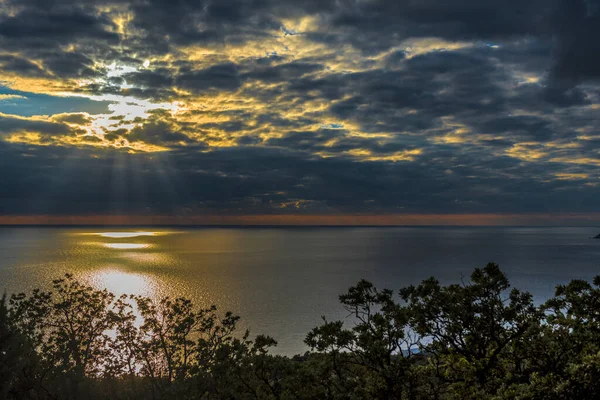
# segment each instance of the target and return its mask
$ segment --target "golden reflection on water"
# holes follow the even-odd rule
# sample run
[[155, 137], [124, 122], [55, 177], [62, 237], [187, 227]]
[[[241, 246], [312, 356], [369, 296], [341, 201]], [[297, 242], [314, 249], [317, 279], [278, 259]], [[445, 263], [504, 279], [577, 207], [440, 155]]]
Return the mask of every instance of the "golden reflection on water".
[[[79, 280], [97, 289], [105, 289], [117, 295], [140, 295], [158, 301], [165, 296], [190, 298], [199, 309], [215, 304], [222, 313], [230, 310], [243, 317], [240, 326], [241, 333], [248, 327], [255, 333], [271, 334], [279, 340], [278, 351], [291, 354], [303, 351], [302, 336], [318, 323], [325, 298], [336, 300], [335, 295], [355, 282], [348, 279], [333, 289], [330, 282], [338, 283], [346, 277], [348, 268], [338, 266], [347, 252], [351, 256], [357, 255], [349, 250], [365, 241], [363, 237], [347, 246], [328, 245], [324, 248], [323, 243], [340, 243], [338, 231], [319, 232], [299, 230], [270, 230], [206, 229], [175, 231], [163, 231], [160, 227], [143, 229], [95, 228], [86, 227], [75, 229], [29, 229], [9, 230], [0, 237], [0, 291], [6, 288], [10, 293], [29, 292], [35, 288], [52, 291], [51, 281], [71, 272]], [[336, 275], [330, 281], [322, 282], [321, 275], [324, 269], [324, 251], [332, 251]], [[307, 288], [326, 288], [326, 295], [315, 296], [307, 295]], [[307, 254], [319, 254], [315, 259], [304, 259]]]
[[132, 273], [109, 267], [108, 268], [90, 272], [87, 278], [91, 285], [99, 289], [106, 289], [114, 294], [119, 296], [124, 294], [131, 295], [139, 295], [154, 298], [158, 295], [157, 282], [152, 278], [146, 274]]
[[172, 232], [132, 231], [121, 231], [119, 232], [96, 232], [78, 233], [82, 235], [99, 237], [97, 241], [80, 242], [82, 245], [100, 247], [108, 250], [97, 253], [101, 256], [97, 259], [101, 264], [93, 270], [86, 273], [84, 278], [93, 286], [99, 289], [106, 289], [116, 295], [141, 295], [155, 299], [165, 294], [160, 292], [165, 283], [157, 279], [155, 268], [163, 264], [169, 264], [170, 258], [163, 252], [155, 252], [162, 246], [155, 240], [155, 236], [163, 236]]
[[154, 236], [158, 233], [156, 232], [103, 232], [99, 233], [93, 233], [93, 235], [96, 235], [107, 238], [131, 238], [143, 236]]
[[118, 257], [127, 261], [135, 262], [140, 265], [151, 265], [162, 264], [162, 266], [168, 266], [172, 259], [167, 253], [155, 252], [146, 252], [131, 251], [127, 252], [119, 252]]
[[150, 246], [149, 244], [141, 243], [102, 243], [101, 245], [105, 247], [110, 249], [125, 250], [129, 250], [140, 249], [149, 248]]
[[85, 236], [96, 236], [104, 238], [115, 239], [133, 238], [142, 237], [152, 237], [170, 235], [176, 233], [181, 233], [176, 231], [108, 231], [106, 232], [83, 232], [75, 233], [72, 235]]

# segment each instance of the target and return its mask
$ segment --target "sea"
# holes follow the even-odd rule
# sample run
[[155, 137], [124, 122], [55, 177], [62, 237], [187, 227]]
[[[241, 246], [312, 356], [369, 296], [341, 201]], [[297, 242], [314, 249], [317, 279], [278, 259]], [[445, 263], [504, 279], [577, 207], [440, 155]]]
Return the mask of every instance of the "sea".
[[308, 350], [303, 341], [307, 333], [324, 321], [341, 319], [352, 325], [352, 318], [339, 302], [338, 296], [361, 279], [372, 281], [378, 288], [398, 289], [434, 276], [444, 284], [466, 282], [473, 269], [494, 262], [499, 264], [514, 287], [531, 292], [538, 304], [553, 295], [556, 285], [575, 279], [591, 280], [600, 273], [600, 241], [591, 238], [600, 232], [600, 228], [580, 227], [202, 227], [198, 228], [180, 227], [0, 227], [0, 289], [8, 293], [28, 292], [36, 288], [49, 289], [53, 280], [70, 273], [82, 281], [98, 288], [106, 288], [116, 294], [136, 294], [158, 299], [166, 296], [190, 298], [198, 307], [217, 306], [221, 312], [230, 311], [241, 316], [240, 333], [249, 328], [251, 335], [268, 334], [277, 340], [276, 354], [293, 355]]

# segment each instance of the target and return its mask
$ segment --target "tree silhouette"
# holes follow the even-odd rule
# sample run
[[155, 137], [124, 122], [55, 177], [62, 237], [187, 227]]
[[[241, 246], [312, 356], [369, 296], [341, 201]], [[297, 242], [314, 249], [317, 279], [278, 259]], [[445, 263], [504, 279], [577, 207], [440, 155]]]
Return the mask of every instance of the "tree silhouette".
[[325, 321], [307, 334], [305, 342], [311, 351], [290, 358], [269, 353], [276, 341], [268, 336], [250, 337], [249, 332], [237, 332], [238, 317], [231, 313], [219, 314], [216, 307], [196, 308], [191, 301], [183, 298], [153, 300], [142, 296], [115, 296], [105, 290], [97, 290], [76, 280], [71, 274], [53, 282], [52, 291], [4, 296], [0, 302], [0, 399], [399, 399], [600, 399], [600, 276], [591, 283], [579, 280], [557, 287], [556, 295], [540, 306], [534, 305], [530, 294], [511, 288], [508, 279], [496, 264], [488, 264], [485, 268], [475, 269], [467, 283], [442, 285], [434, 277], [397, 291], [379, 290], [371, 282], [360, 281], [339, 298], [349, 317], [342, 321]]

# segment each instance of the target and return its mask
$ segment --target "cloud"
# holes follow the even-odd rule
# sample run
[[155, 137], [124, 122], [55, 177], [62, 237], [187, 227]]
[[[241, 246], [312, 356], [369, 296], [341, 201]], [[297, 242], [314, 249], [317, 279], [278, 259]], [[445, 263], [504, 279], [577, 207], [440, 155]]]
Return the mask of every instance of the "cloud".
[[46, 72], [38, 65], [24, 58], [6, 54], [0, 56], [0, 69], [6, 73], [17, 74], [25, 76], [40, 77], [46, 76]]
[[230, 63], [225, 63], [212, 66], [205, 69], [195, 70], [186, 68], [182, 69], [176, 79], [176, 85], [182, 89], [201, 94], [210, 91], [218, 90], [233, 91], [239, 88], [242, 84], [237, 65]]
[[[225, 214], [332, 213], [509, 213], [595, 211], [599, 188], [600, 98], [597, 0], [536, 0], [446, 1], [438, 0], [308, 1], [240, 0], [202, 1], [130, 0], [118, 3], [101, 0], [5, 0], [0, 13], [0, 167], [8, 173], [0, 183], [0, 190], [12, 196], [0, 202], [3, 214], [134, 213]], [[59, 164], [65, 157], [73, 162]]]
[[43, 63], [47, 71], [56, 77], [83, 78], [88, 78], [100, 75], [102, 71], [99, 71], [94, 68], [94, 61], [85, 55], [78, 53], [73, 53], [66, 52], [62, 53], [57, 53], [45, 57]]
[[89, 125], [92, 121], [90, 115], [82, 113], [65, 113], [61, 114], [56, 114], [51, 117], [55, 121], [65, 123], [79, 125]]
[[[0, 20], [0, 37], [11, 40], [29, 44], [40, 43], [48, 43], [65, 44], [81, 38], [107, 40], [113, 42], [118, 41], [118, 34], [109, 31], [114, 27], [112, 21], [106, 16], [95, 11], [79, 9], [74, 3], [60, 7], [53, 7], [46, 4], [32, 4], [28, 6], [21, 3], [21, 10], [15, 14], [4, 15]], [[11, 7], [7, 5], [5, 9], [10, 11]]]
[[66, 125], [39, 119], [35, 119], [21, 118], [4, 114], [0, 114], [0, 132], [3, 134], [17, 133], [23, 131], [32, 131], [54, 135], [59, 135], [70, 134], [71, 132], [70, 128]]
[[3, 94], [1, 95], [0, 96], [0, 101], [5, 101], [19, 99], [25, 99], [25, 97], [19, 95], [9, 94]]
[[[598, 0], [561, 1], [560, 14], [557, 23], [557, 39], [558, 43], [555, 55], [555, 61], [550, 71], [550, 82], [549, 86], [550, 96], [554, 96], [557, 102], [561, 101], [560, 94], [567, 92], [564, 97], [572, 99], [577, 99], [575, 103], [581, 103], [582, 92], [574, 91], [574, 87], [583, 82], [600, 80], [600, 43], [596, 39], [600, 34], [600, 13]], [[566, 100], [573, 105], [573, 100]]]
[[190, 137], [180, 132], [178, 132], [176, 126], [164, 120], [149, 120], [140, 125], [132, 128], [126, 136], [128, 140], [133, 142], [140, 141], [150, 144], [162, 146], [174, 145], [192, 143], [193, 141]]
[[[431, 154], [416, 163], [390, 163], [384, 162], [358, 163], [349, 159], [326, 159], [311, 157], [293, 151], [262, 148], [225, 148], [208, 152], [185, 148], [166, 153], [129, 155], [117, 150], [75, 150], [62, 147], [29, 148], [14, 144], [0, 144], [0, 165], [4, 171], [10, 171], [2, 182], [2, 188], [11, 194], [11, 198], [2, 202], [4, 214], [51, 214], [70, 215], [124, 213], [139, 215], [239, 213], [249, 214], [298, 213], [305, 209], [325, 213], [354, 213], [368, 211], [374, 213], [434, 213], [495, 212], [556, 212], [572, 210], [574, 206], [581, 212], [594, 211], [598, 187], [582, 187], [580, 175], [573, 180], [566, 176], [549, 182], [541, 179], [562, 170], [557, 168], [525, 166], [510, 158], [476, 160], [476, 156], [458, 155], [451, 175], [442, 168], [445, 163], [438, 159], [441, 154]], [[119, 177], [118, 191], [113, 178], [102, 171], [110, 171]], [[519, 202], [514, 202], [515, 196], [519, 196]], [[514, 176], [507, 179], [508, 171]]]

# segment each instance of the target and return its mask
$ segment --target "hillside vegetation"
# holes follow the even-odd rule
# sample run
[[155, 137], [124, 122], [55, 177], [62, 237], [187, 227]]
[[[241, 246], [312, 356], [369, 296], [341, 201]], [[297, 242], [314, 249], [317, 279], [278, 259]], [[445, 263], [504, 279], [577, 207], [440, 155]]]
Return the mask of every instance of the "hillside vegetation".
[[231, 313], [220, 314], [215, 307], [200, 310], [185, 298], [154, 300], [137, 296], [117, 297], [107, 291], [94, 289], [68, 275], [53, 282], [53, 291], [5, 296], [0, 307], [0, 398], [21, 399], [451, 399], [600, 399], [600, 276], [591, 283], [577, 280], [557, 288], [555, 296], [540, 306], [535, 305], [530, 294], [510, 287], [508, 279], [495, 263], [474, 271], [467, 282], [445, 286], [433, 278], [397, 291], [381, 290], [362, 280], [340, 297], [340, 302], [354, 316], [346, 321], [325, 321], [307, 334], [305, 341], [311, 351], [290, 358], [269, 353], [276, 340], [235, 330], [239, 318]]

